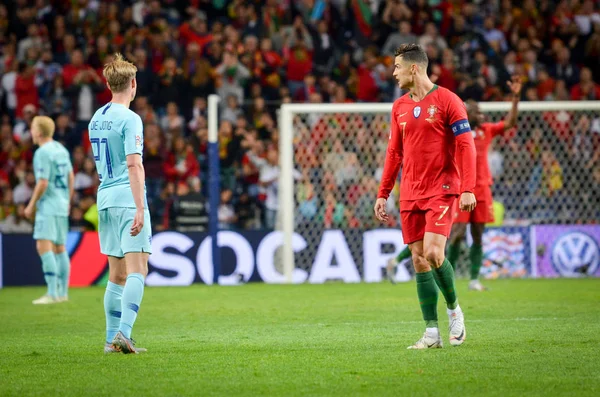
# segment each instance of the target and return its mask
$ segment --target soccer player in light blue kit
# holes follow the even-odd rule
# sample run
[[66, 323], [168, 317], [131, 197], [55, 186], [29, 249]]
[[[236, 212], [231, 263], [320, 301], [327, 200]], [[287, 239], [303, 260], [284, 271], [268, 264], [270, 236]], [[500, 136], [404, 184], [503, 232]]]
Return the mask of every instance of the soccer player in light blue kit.
[[109, 257], [109, 278], [104, 299], [106, 322], [106, 336], [105, 353], [121, 352], [126, 353], [139, 353], [147, 349], [136, 348], [130, 334], [139, 310], [144, 290], [144, 281], [148, 271], [147, 263], [151, 248], [151, 227], [145, 189], [145, 175], [142, 163], [143, 143], [143, 124], [140, 117], [128, 108], [135, 96], [137, 86], [136, 77], [137, 68], [117, 53], [114, 60], [105, 66], [103, 72], [112, 93], [112, 101], [96, 111], [88, 126], [90, 141], [100, 181], [97, 198], [99, 214], [99, 233], [101, 252]]
[[35, 211], [34, 233], [33, 237], [36, 241], [36, 247], [42, 261], [42, 267], [48, 288], [47, 293], [39, 299], [34, 300], [32, 304], [50, 304], [68, 301], [68, 285], [70, 270], [70, 261], [65, 246], [69, 225], [68, 220], [70, 203], [74, 190], [74, 176], [69, 153], [62, 144], [53, 140], [55, 125], [53, 120], [46, 116], [37, 116], [32, 120], [31, 129], [33, 142], [39, 146], [35, 153], [33, 162], [36, 184], [31, 198], [25, 210], [25, 216], [32, 219]]

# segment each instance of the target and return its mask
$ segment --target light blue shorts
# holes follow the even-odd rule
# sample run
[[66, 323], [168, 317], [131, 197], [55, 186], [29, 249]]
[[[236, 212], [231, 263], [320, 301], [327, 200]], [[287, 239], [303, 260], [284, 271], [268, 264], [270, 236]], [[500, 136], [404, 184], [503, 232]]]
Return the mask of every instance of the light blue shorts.
[[35, 218], [33, 238], [36, 240], [48, 240], [57, 245], [65, 245], [69, 227], [68, 216], [57, 216], [36, 214]]
[[152, 236], [150, 215], [148, 210], [145, 210], [144, 221], [144, 225], [140, 233], [136, 236], [130, 236], [130, 230], [132, 225], [136, 210], [135, 208], [113, 207], [99, 210], [99, 236], [101, 252], [106, 255], [120, 258], [124, 257], [126, 253], [151, 253], [151, 236]]

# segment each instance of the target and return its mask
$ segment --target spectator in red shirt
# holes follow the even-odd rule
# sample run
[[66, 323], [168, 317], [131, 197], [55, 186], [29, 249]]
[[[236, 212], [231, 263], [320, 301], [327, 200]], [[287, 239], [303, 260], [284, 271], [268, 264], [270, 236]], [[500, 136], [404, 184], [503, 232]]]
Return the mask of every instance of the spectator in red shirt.
[[592, 71], [586, 67], [581, 69], [579, 82], [572, 87], [570, 92], [570, 96], [572, 100], [600, 100], [600, 85], [595, 83], [592, 79]]
[[546, 100], [553, 99], [553, 95], [556, 85], [556, 81], [552, 78], [550, 76], [548, 72], [545, 68], [541, 68], [538, 72], [538, 81], [537, 92], [538, 98], [542, 100]]
[[80, 72], [86, 71], [91, 69], [91, 67], [84, 63], [84, 57], [82, 51], [76, 48], [71, 55], [71, 62], [64, 66], [62, 74], [63, 76], [63, 83], [65, 88], [69, 88], [73, 83], [77, 75], [80, 75]]
[[191, 42], [195, 42], [203, 49], [213, 38], [208, 30], [205, 13], [199, 12], [188, 22], [181, 25], [179, 32], [183, 45], [186, 45]]
[[378, 101], [381, 90], [386, 86], [385, 73], [386, 71], [384, 66], [380, 64], [377, 58], [377, 51], [375, 47], [370, 47], [365, 50], [364, 57], [364, 63], [358, 67], [358, 86], [357, 97], [358, 101], [369, 102], [374, 102]]
[[311, 94], [317, 92], [317, 88], [315, 84], [316, 82], [315, 76], [309, 72], [304, 78], [304, 83], [302, 87], [297, 90], [293, 95], [293, 100], [300, 102], [307, 102]]
[[200, 169], [198, 161], [195, 156], [192, 148], [183, 137], [177, 137], [174, 141], [173, 146], [173, 150], [169, 155], [164, 167], [164, 172], [169, 182], [174, 182], [185, 181], [192, 176], [199, 176]]
[[284, 41], [283, 52], [284, 58], [287, 62], [287, 71], [288, 87], [293, 95], [303, 84], [304, 76], [312, 70], [313, 64], [313, 46], [312, 39], [309, 34], [306, 27], [303, 23], [301, 17], [296, 17], [293, 27], [283, 33]]
[[26, 105], [31, 104], [35, 106], [35, 108], [39, 108], [39, 102], [38, 85], [35, 78], [35, 72], [34, 65], [30, 63], [19, 65], [19, 72], [15, 81], [15, 93], [17, 101], [16, 114], [17, 118], [23, 118], [23, 110]]

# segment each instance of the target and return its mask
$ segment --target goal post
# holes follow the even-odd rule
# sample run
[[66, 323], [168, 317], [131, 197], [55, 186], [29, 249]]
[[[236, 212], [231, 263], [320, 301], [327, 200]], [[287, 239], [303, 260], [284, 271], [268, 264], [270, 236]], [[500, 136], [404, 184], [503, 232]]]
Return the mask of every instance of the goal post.
[[[297, 268], [309, 271], [312, 264], [294, 254], [293, 233], [303, 234], [307, 245], [318, 244], [315, 237], [330, 229], [354, 229], [370, 230], [384, 227], [368, 218], [368, 210], [372, 208], [374, 201], [365, 209], [368, 198], [374, 195], [379, 184], [377, 177], [383, 164], [389, 131], [389, 118], [393, 103], [351, 103], [347, 104], [283, 104], [280, 109], [279, 157], [280, 161], [278, 230], [282, 233], [283, 244], [279, 255], [286, 282], [292, 282], [293, 270]], [[584, 151], [588, 157], [600, 142], [600, 101], [549, 101], [545, 102], [520, 102], [517, 132], [510, 132], [497, 150], [505, 174], [516, 174], [517, 188], [509, 177], [494, 189], [505, 189], [505, 185], [512, 188], [500, 192], [506, 203], [506, 219], [515, 223], [573, 223], [586, 221], [585, 214], [596, 216], [600, 205], [595, 196], [587, 198], [588, 204], [572, 203], [578, 210], [570, 214], [567, 207], [562, 213], [548, 213], [555, 211], [554, 198], [544, 196], [536, 202], [537, 190], [560, 189], [573, 176], [571, 170], [574, 166], [574, 150]], [[511, 102], [480, 102], [480, 108], [491, 122], [501, 120], [511, 108]], [[509, 141], [518, 136], [518, 146], [528, 144], [527, 148], [517, 146], [520, 156], [528, 149], [533, 153], [534, 161], [514, 157], [509, 148]], [[398, 193], [392, 193], [387, 205], [397, 220], [394, 229], [399, 229]], [[361, 251], [358, 241], [348, 241], [350, 252]], [[295, 170], [303, 174], [302, 182], [294, 182]], [[542, 162], [551, 162], [548, 176]], [[528, 193], [519, 188], [534, 189]], [[580, 218], [571, 219], [575, 212]]]

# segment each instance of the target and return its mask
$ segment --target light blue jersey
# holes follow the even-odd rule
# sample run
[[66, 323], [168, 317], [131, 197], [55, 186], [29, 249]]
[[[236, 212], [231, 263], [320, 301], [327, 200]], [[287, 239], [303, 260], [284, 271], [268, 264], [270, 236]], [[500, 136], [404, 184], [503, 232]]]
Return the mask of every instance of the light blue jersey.
[[36, 181], [43, 179], [48, 180], [48, 187], [37, 203], [36, 214], [50, 216], [68, 216], [70, 196], [69, 191], [69, 174], [72, 170], [72, 165], [69, 152], [63, 145], [55, 141], [50, 141], [36, 150], [33, 161]]
[[[143, 149], [143, 124], [141, 118], [135, 113], [123, 105], [110, 102], [96, 111], [89, 124], [89, 136], [100, 181], [100, 185], [98, 189], [97, 204], [99, 210], [115, 207], [130, 208], [135, 208], [135, 204], [130, 186], [126, 157], [132, 154], [142, 155]], [[145, 208], [147, 208], [146, 199], [144, 196]]]

